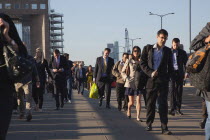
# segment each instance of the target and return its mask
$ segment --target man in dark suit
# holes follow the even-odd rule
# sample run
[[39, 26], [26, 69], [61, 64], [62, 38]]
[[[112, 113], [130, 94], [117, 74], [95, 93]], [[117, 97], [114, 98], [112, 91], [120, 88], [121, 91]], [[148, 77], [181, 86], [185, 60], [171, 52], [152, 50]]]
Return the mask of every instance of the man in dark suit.
[[142, 69], [147, 75], [149, 77], [146, 86], [147, 93], [146, 97], [147, 103], [147, 119], [146, 121], [147, 125], [146, 130], [151, 132], [152, 128], [152, 124], [154, 120], [155, 116], [155, 105], [157, 97], [158, 97], [159, 108], [159, 112], [161, 124], [162, 134], [168, 135], [172, 134], [168, 129], [167, 125], [168, 121], [168, 103], [167, 105], [168, 88], [169, 78], [172, 71], [173, 70], [172, 61], [171, 49], [165, 46], [166, 41], [168, 37], [168, 33], [166, 30], [162, 29], [157, 32], [157, 43], [153, 45], [149, 45], [145, 46], [142, 53], [141, 60], [140, 64]]
[[109, 55], [111, 51], [109, 48], [106, 48], [105, 47], [103, 56], [97, 58], [95, 68], [94, 75], [96, 84], [97, 84], [99, 92], [99, 97], [100, 101], [99, 102], [99, 106], [102, 106], [102, 101], [104, 97], [104, 92], [106, 88], [106, 108], [110, 109], [110, 103], [111, 89], [111, 85], [112, 79], [111, 81], [112, 73], [112, 68], [114, 65], [114, 61]]
[[[55, 87], [56, 89], [55, 94], [56, 106], [56, 110], [59, 110], [61, 106], [62, 109], [64, 105], [65, 88], [66, 84], [66, 72], [65, 72], [67, 68], [67, 62], [65, 57], [60, 55], [60, 51], [56, 49], [55, 48], [52, 59], [49, 64], [49, 68], [52, 69], [53, 75], [55, 82]], [[60, 98], [61, 103], [60, 105], [59, 98], [59, 92], [61, 95], [61, 100]]]
[[182, 102], [183, 83], [183, 82], [185, 74], [185, 67], [188, 59], [187, 55], [185, 51], [179, 48], [180, 42], [181, 41], [177, 38], [174, 38], [172, 41], [172, 50], [173, 68], [173, 72], [171, 76], [169, 92], [171, 96], [170, 101], [171, 110], [169, 112], [170, 115], [174, 116], [175, 114], [175, 109], [177, 115], [182, 115], [184, 114], [180, 111]]
[[84, 89], [84, 83], [86, 79], [86, 71], [84, 67], [83, 69], [83, 65], [84, 64], [80, 63], [78, 69], [76, 70], [76, 74], [77, 86], [78, 94], [82, 93], [81, 94], [83, 95]]

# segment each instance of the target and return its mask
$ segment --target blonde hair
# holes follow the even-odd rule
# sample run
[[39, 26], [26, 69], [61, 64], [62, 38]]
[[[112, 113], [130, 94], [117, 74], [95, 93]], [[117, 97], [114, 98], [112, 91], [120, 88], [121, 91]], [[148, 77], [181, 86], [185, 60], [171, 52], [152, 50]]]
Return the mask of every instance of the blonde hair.
[[36, 48], [36, 53], [34, 59], [37, 60], [38, 58], [37, 53], [40, 52], [41, 52], [42, 56], [41, 60], [42, 64], [44, 62], [44, 58], [43, 51], [41, 48]]

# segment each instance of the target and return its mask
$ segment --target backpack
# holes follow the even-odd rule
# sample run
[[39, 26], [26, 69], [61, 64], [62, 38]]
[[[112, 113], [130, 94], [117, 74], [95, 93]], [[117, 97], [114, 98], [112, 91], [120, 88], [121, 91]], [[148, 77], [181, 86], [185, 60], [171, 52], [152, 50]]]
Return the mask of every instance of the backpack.
[[206, 92], [210, 92], [210, 55], [207, 50], [207, 54], [206, 52], [204, 59], [203, 57], [204, 61], [203, 59], [200, 64], [195, 64], [201, 69], [197, 69], [200, 71], [194, 73], [192, 72], [189, 73], [189, 77], [191, 82], [194, 87], [198, 89]]
[[17, 54], [12, 48], [11, 46], [7, 45], [5, 45], [3, 49], [4, 52], [3, 53], [7, 69], [8, 73], [9, 76], [11, 80], [15, 83], [21, 82], [24, 78], [31, 74], [33, 70], [33, 62], [30, 60]]
[[200, 72], [203, 68], [207, 57], [209, 50], [208, 52], [208, 47], [209, 45], [206, 46], [201, 48], [189, 56], [186, 66], [186, 71], [189, 73], [196, 73]]

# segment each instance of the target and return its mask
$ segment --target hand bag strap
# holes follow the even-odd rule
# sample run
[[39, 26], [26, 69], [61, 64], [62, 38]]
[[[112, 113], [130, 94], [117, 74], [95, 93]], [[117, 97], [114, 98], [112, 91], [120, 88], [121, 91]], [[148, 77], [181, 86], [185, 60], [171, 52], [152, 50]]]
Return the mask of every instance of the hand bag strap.
[[17, 56], [17, 54], [12, 48], [10, 45], [6, 45], [6, 46], [14, 56]]

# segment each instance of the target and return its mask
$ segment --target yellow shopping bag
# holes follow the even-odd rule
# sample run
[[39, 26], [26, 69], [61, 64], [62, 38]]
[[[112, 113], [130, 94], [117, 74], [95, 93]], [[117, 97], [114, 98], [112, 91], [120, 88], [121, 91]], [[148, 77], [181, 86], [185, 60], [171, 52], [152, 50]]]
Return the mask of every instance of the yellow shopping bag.
[[96, 83], [93, 83], [93, 84], [90, 91], [89, 98], [98, 99], [99, 97], [98, 91], [98, 87], [97, 87]]

